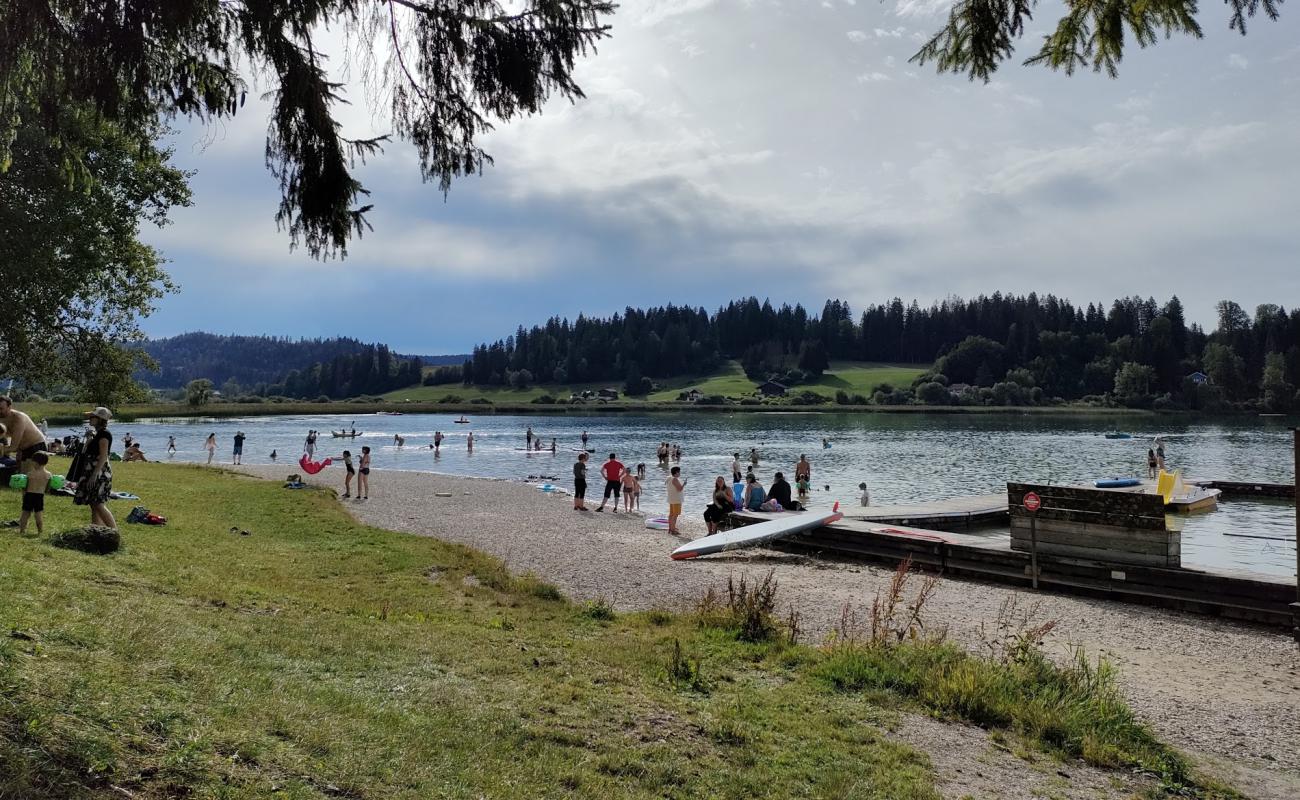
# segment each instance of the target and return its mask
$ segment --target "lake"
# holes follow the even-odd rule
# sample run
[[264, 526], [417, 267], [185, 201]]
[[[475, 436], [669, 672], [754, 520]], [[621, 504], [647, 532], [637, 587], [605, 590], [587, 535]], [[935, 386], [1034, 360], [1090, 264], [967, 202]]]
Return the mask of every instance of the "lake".
[[[792, 477], [794, 462], [805, 452], [813, 465], [813, 505], [857, 504], [859, 482], [869, 484], [873, 504], [884, 505], [1004, 491], [1007, 481], [1086, 483], [1100, 477], [1144, 475], [1146, 451], [1155, 435], [1165, 437], [1168, 468], [1182, 470], [1185, 478], [1277, 482], [1293, 482], [1292, 436], [1286, 419], [1257, 417], [1210, 420], [1140, 416], [1114, 416], [779, 413], [682, 413], [470, 416], [471, 425], [455, 425], [451, 414], [154, 419], [113, 425], [117, 442], [130, 431], [152, 460], [166, 460], [167, 435], [177, 436], [177, 461], [205, 461], [202, 442], [210, 431], [219, 437], [217, 461], [229, 464], [233, 434], [242, 429], [247, 436], [244, 463], [265, 464], [275, 449], [288, 474], [295, 471], [308, 428], [325, 431], [317, 446], [318, 458], [370, 445], [375, 468], [516, 479], [545, 475], [571, 487], [571, 469], [582, 431], [589, 432], [591, 477], [610, 451], [630, 466], [644, 461], [649, 474], [642, 498], [647, 511], [663, 510], [663, 472], [656, 463], [655, 448], [664, 440], [683, 447], [682, 474], [688, 478], [687, 513], [705, 505], [714, 476], [728, 474], [732, 453], [758, 448], [761, 458], [758, 474], [766, 486], [776, 469]], [[1189, 517], [1183, 532], [1184, 564], [1247, 569], [1282, 576], [1295, 576], [1295, 516], [1292, 502], [1223, 500], [1218, 511]], [[557, 439], [558, 454], [523, 452], [528, 426], [547, 442]], [[362, 434], [355, 440], [329, 438], [328, 430], [354, 427]], [[436, 429], [447, 437], [439, 456], [428, 449]], [[1117, 428], [1135, 435], [1131, 440], [1107, 440], [1102, 434]], [[1237, 531], [1279, 539], [1243, 539], [1223, 535]], [[467, 452], [466, 435], [474, 431], [475, 452]], [[395, 433], [407, 438], [404, 448], [394, 446]], [[598, 481], [590, 480], [589, 496], [600, 491]]]

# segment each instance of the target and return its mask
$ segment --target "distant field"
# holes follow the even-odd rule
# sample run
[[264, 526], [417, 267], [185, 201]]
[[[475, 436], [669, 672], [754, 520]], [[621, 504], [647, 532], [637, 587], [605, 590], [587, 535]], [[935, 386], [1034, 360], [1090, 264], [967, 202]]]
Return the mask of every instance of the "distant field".
[[[395, 390], [384, 395], [384, 399], [400, 402], [434, 402], [450, 394], [468, 400], [482, 396], [496, 404], [527, 403], [544, 393], [565, 400], [571, 393], [608, 387], [622, 390], [622, 381], [596, 383], [534, 386], [528, 389], [469, 387], [457, 384], [427, 387], [421, 386]], [[834, 362], [830, 370], [814, 383], [799, 385], [796, 390], [808, 389], [832, 398], [838, 390], [869, 396], [879, 384], [887, 383], [897, 386], [909, 386], [913, 378], [925, 371], [926, 366], [914, 365], [880, 364], [865, 362]], [[739, 398], [754, 395], [756, 383], [745, 376], [739, 362], [729, 361], [718, 370], [705, 376], [683, 377], [657, 381], [661, 388], [645, 399], [652, 403], [674, 402], [682, 391], [695, 387], [707, 395], [719, 395]]]

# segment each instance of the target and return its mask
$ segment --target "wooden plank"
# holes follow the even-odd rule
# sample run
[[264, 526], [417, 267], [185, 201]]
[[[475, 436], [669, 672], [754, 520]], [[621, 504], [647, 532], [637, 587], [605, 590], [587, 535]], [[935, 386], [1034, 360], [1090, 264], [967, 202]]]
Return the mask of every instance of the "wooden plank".
[[[1037, 537], [1040, 548], [1045, 545], [1088, 548], [1099, 553], [1113, 554], [1113, 558], [1104, 560], [1119, 560], [1124, 554], [1153, 555], [1179, 557], [1181, 553], [1180, 541], [1143, 542], [1120, 548], [1109, 544], [1081, 537], [1039, 531]], [[1031, 548], [1031, 536], [1012, 536], [1011, 545], [1012, 550], [1028, 552]]]
[[[1037, 535], [1040, 541], [1046, 541], [1122, 551], [1153, 553], [1158, 552], [1169, 552], [1171, 548], [1177, 549], [1181, 541], [1181, 534], [1175, 532], [1131, 531], [1106, 527], [1089, 526], [1085, 527], [1078, 523], [1040, 522], [1037, 527]], [[1030, 536], [1030, 526], [1017, 520], [1010, 528], [1011, 540], [1028, 540]], [[1062, 528], [1057, 525], [1068, 526]]]
[[[1177, 566], [1179, 556], [1162, 553], [1147, 553], [1099, 548], [1040, 541], [1037, 548], [1041, 555], [1052, 555], [1061, 557], [1085, 559], [1103, 564], [1114, 564], [1118, 565], [1133, 564], [1153, 566]], [[1014, 540], [1012, 546], [1015, 550], [1027, 552], [1029, 548], [1028, 540]]]
[[1074, 487], [1008, 483], [1008, 503], [1012, 518], [1032, 513], [1023, 508], [1023, 496], [1031, 491], [1039, 494], [1043, 504], [1036, 513], [1039, 519], [1057, 519], [1065, 521], [1079, 521], [1125, 527], [1159, 530], [1165, 527], [1163, 497], [1141, 493], [1129, 493]]

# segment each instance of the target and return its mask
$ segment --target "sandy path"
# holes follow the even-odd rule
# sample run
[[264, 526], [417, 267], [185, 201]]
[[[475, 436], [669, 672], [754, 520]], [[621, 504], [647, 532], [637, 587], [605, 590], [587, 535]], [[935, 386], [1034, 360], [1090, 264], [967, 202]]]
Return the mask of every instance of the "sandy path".
[[[1073, 644], [1106, 655], [1119, 665], [1129, 702], [1165, 737], [1256, 798], [1300, 798], [1300, 651], [1288, 634], [1277, 630], [1117, 602], [1042, 593], [956, 578], [944, 580], [928, 606], [931, 620], [946, 622], [951, 637], [976, 646], [980, 624], [994, 620], [1005, 597], [1014, 593], [1023, 605], [1041, 602], [1040, 618], [1060, 621], [1047, 646], [1064, 655]], [[793, 602], [811, 635], [818, 636], [834, 626], [845, 604], [866, 605], [893, 573], [884, 567], [763, 550], [748, 551], [674, 563], [666, 555], [682, 540], [645, 528], [641, 517], [573, 511], [570, 497], [550, 497], [524, 484], [404, 472], [375, 472], [370, 501], [346, 503], [358, 520], [380, 527], [462, 543], [500, 557], [516, 572], [532, 571], [577, 599], [604, 598], [621, 609], [684, 608], [708, 589], [739, 573], [760, 575], [774, 568], [784, 602]], [[701, 487], [690, 486], [684, 530], [703, 534]], [[289, 471], [284, 467], [244, 467], [249, 474], [280, 479]], [[341, 472], [328, 470], [310, 480], [341, 489]]]

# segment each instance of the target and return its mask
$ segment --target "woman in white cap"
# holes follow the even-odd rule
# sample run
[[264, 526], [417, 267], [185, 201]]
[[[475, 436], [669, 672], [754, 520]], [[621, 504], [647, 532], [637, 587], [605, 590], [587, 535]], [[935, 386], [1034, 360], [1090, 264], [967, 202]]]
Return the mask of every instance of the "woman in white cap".
[[93, 434], [86, 447], [82, 469], [73, 500], [75, 505], [89, 505], [91, 512], [91, 523], [115, 529], [117, 524], [107, 504], [112, 491], [112, 474], [110, 464], [110, 453], [113, 437], [107, 426], [112, 414], [108, 409], [101, 406], [86, 414]]

